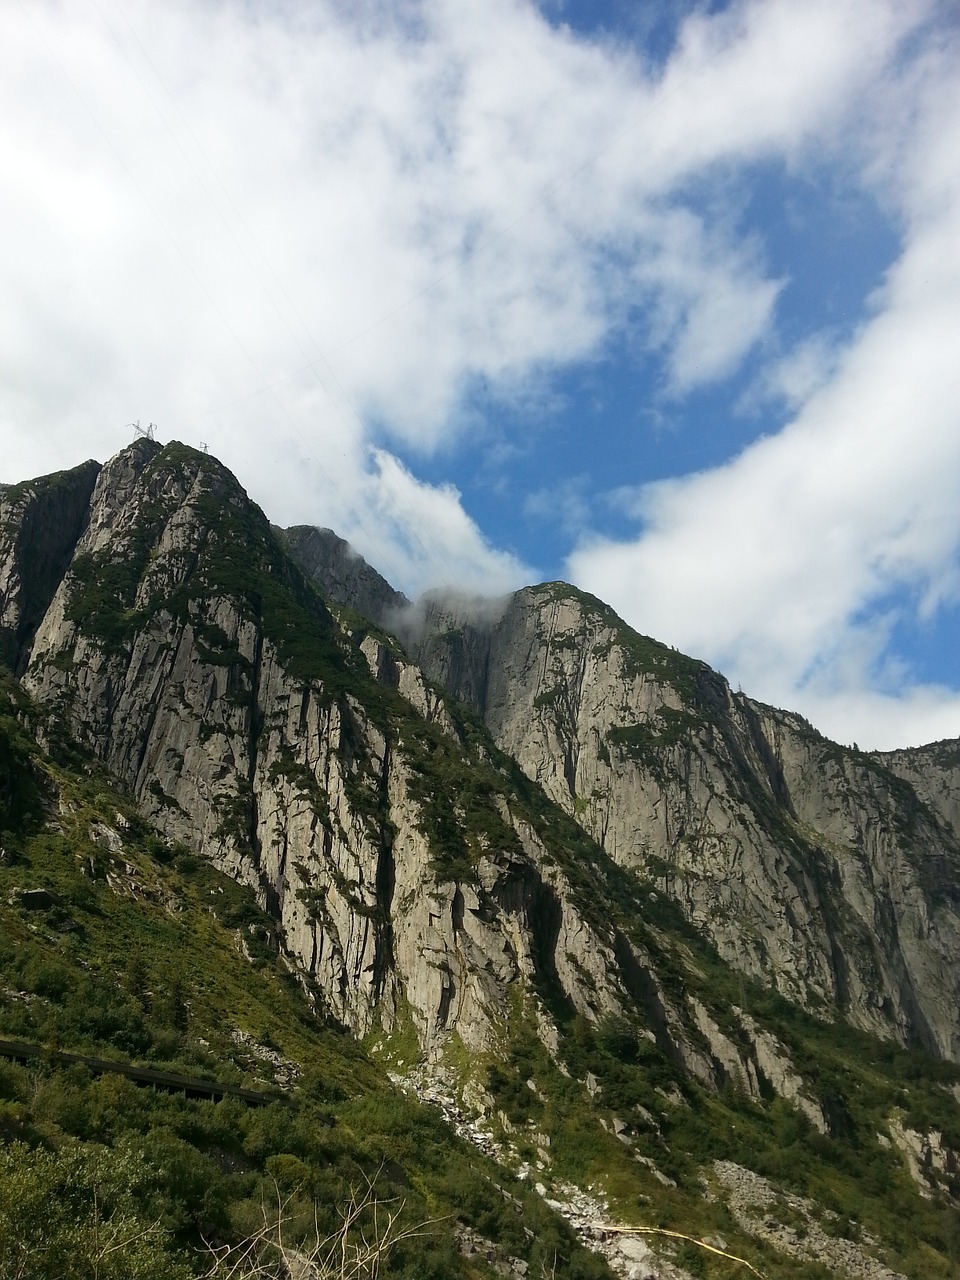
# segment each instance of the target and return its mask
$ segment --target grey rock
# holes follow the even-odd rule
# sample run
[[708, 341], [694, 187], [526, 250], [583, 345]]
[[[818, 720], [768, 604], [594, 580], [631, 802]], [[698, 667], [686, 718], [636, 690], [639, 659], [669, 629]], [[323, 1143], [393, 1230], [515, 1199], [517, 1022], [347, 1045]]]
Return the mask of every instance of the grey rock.
[[956, 1058], [960, 1053], [960, 843], [953, 825], [960, 811], [960, 763], [945, 750], [939, 772], [930, 769], [931, 750], [883, 757], [845, 750], [823, 738], [798, 716], [754, 703], [705, 666], [635, 634], [603, 604], [562, 584], [545, 584], [489, 605], [487, 611], [455, 601], [430, 600], [402, 635], [425, 673], [476, 708], [501, 746], [618, 861], [641, 871], [715, 942], [726, 961], [824, 1016], [843, 1015], [864, 1029]]
[[404, 609], [410, 604], [406, 596], [397, 591], [344, 540], [331, 529], [308, 526], [295, 526], [279, 532], [292, 556], [330, 601], [354, 610], [365, 617], [382, 623], [393, 613]]
[[[505, 791], [498, 802], [507, 837], [480, 850], [473, 883], [438, 876], [410, 758], [393, 729], [352, 690], [332, 695], [322, 680], [292, 676], [279, 644], [245, 601], [194, 584], [211, 541], [227, 535], [210, 527], [211, 512], [233, 513], [269, 545], [269, 527], [233, 478], [212, 459], [185, 449], [136, 446], [114, 458], [99, 472], [81, 537], [32, 639], [23, 684], [49, 713], [51, 734], [61, 726], [119, 777], [170, 841], [182, 841], [254, 890], [277, 923], [277, 940], [329, 1014], [361, 1035], [409, 1016], [425, 1052], [434, 1054], [454, 1029], [469, 1051], [495, 1046], [508, 1020], [511, 993], [545, 971], [577, 1012], [592, 1020], [630, 1008], [633, 999], [621, 964], [630, 947], [613, 927], [590, 924], [556, 858]], [[374, 679], [400, 694], [412, 721], [435, 726], [461, 752], [456, 723], [441, 695], [412, 663], [374, 638], [342, 634], [343, 664], [357, 645]], [[98, 556], [132, 573], [120, 618], [124, 631], [101, 633], [76, 611], [82, 567]], [[695, 1060], [682, 1019], [651, 975], [648, 980], [664, 1045]], [[547, 1048], [557, 1046], [556, 1031], [546, 1011], [530, 999]], [[630, 960], [637, 970], [653, 967], [637, 953]]]
[[[874, 759], [908, 784], [923, 805], [942, 821], [953, 837], [960, 837], [960, 740], [954, 739], [933, 743], [925, 746], [886, 753], [875, 753]], [[952, 869], [943, 867], [942, 873], [949, 877]], [[934, 875], [938, 872], [935, 865], [930, 870]]]
[[41, 621], [66, 570], [87, 519], [89, 500], [100, 469], [97, 462], [89, 461], [80, 467], [0, 489], [0, 659], [19, 673], [31, 639]]
[[[141, 440], [109, 462], [2, 493], [0, 620], [26, 686], [48, 714], [51, 735], [60, 724], [119, 777], [170, 840], [181, 840], [254, 889], [277, 923], [277, 942], [330, 1014], [361, 1034], [409, 1017], [429, 1058], [455, 1029], [469, 1051], [495, 1046], [513, 990], [523, 990], [547, 1050], [557, 1053], [557, 1027], [531, 991], [533, 978], [547, 978], [582, 1018], [639, 1014], [661, 1051], [711, 1089], [730, 1078], [756, 1096], [763, 1080], [823, 1128], [820, 1105], [780, 1044], [744, 1011], [732, 1037], [715, 1010], [669, 996], [644, 948], [588, 912], [572, 881], [506, 786], [496, 799], [503, 833], [475, 851], [473, 879], [438, 876], [413, 757], [372, 691], [378, 685], [458, 752], [467, 750], [451, 695], [474, 705], [501, 748], [618, 862], [646, 878], [652, 925], [663, 899], [672, 899], [730, 963], [819, 1013], [955, 1057], [960, 1053], [960, 846], [954, 827], [959, 788], [950, 751], [870, 756], [830, 744], [798, 717], [751, 702], [710, 669], [632, 632], [603, 604], [557, 583], [491, 602], [432, 596], [411, 607], [329, 531], [289, 531], [283, 536], [333, 598], [395, 621], [406, 652], [351, 620], [340, 629], [317, 601], [312, 607], [341, 663], [362, 663], [369, 685], [352, 676], [339, 691], [295, 674], [281, 642], [235, 590], [211, 590], [197, 567], [220, 536], [210, 514], [226, 513], [264, 541], [276, 581], [301, 594], [309, 591], [234, 478], [204, 454]], [[97, 556], [131, 572], [118, 633], [98, 633], [76, 610], [85, 570]], [[38, 511], [51, 517], [36, 552]]]
[[[739, 1225], [753, 1235], [765, 1240], [783, 1253], [820, 1264], [834, 1274], [869, 1280], [908, 1280], [900, 1273], [894, 1272], [876, 1259], [870, 1251], [878, 1242], [862, 1230], [859, 1241], [843, 1239], [824, 1230], [821, 1222], [824, 1215], [836, 1220], [835, 1215], [825, 1214], [811, 1201], [783, 1191], [761, 1176], [733, 1162], [716, 1160], [712, 1165], [717, 1188], [711, 1193], [725, 1200]], [[800, 1218], [804, 1224], [802, 1236], [791, 1226], [781, 1222], [776, 1213], [777, 1205], [785, 1204], [792, 1216]]]
[[960, 1168], [960, 1154], [950, 1144], [939, 1130], [933, 1129], [928, 1132], [921, 1132], [904, 1126], [901, 1118], [895, 1114], [889, 1121], [889, 1136], [902, 1154], [910, 1174], [924, 1198], [931, 1199], [942, 1188], [941, 1184], [955, 1187]]
[[635, 634], [599, 601], [556, 582], [493, 601], [431, 593], [406, 610], [383, 594], [370, 602], [370, 616], [394, 628], [425, 675], [480, 712], [498, 743], [618, 861], [645, 871], [716, 943], [725, 959], [748, 975], [775, 982], [783, 994], [826, 1016], [842, 1015], [865, 1029], [957, 1059], [960, 1045], [960, 742], [873, 756], [832, 745], [800, 717], [754, 703], [705, 666]]
[[91, 841], [114, 855], [122, 852], [122, 840], [118, 832], [106, 824], [99, 822], [91, 823], [89, 834]]

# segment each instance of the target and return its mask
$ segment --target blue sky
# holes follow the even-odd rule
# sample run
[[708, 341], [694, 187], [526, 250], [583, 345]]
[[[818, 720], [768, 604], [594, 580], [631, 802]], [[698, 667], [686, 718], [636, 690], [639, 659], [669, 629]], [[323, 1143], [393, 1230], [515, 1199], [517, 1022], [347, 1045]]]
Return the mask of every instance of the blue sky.
[[780, 165], [765, 165], [751, 176], [750, 190], [742, 192], [744, 225], [763, 237], [768, 272], [784, 284], [777, 303], [776, 330], [720, 382], [679, 397], [664, 393], [661, 360], [626, 333], [616, 333], [592, 359], [573, 362], [554, 374], [543, 409], [525, 403], [519, 413], [480, 393], [473, 397], [487, 430], [503, 443], [525, 441], [502, 466], [490, 460], [489, 439], [481, 437], [421, 464], [417, 473], [437, 484], [452, 480], [481, 524], [492, 518], [501, 541], [550, 577], [563, 577], [571, 532], [589, 511], [594, 529], [626, 538], [634, 525], [610, 497], [625, 483], [625, 466], [634, 483], [663, 479], [725, 462], [762, 434], [778, 430], [784, 419], [782, 402], [760, 402], [754, 391], [770, 357], [769, 346], [786, 348], [822, 334], [832, 347], [849, 342], [880, 279], [899, 253], [900, 239], [895, 222], [872, 197], [830, 171], [797, 183], [789, 182]]
[[130, 420], [156, 421], [160, 437], [209, 444], [276, 521], [332, 525], [408, 594], [439, 586], [490, 594], [544, 578], [566, 578], [606, 599], [635, 627], [707, 660], [753, 696], [800, 711], [837, 739], [885, 748], [960, 734], [960, 35], [955, 5], [929, 0], [734, 0], [730, 3], [528, 0], [276, 3], [42, 0], [0, 11], [0, 147], [6, 187], [0, 227], [0, 479], [11, 480], [113, 453], [128, 440]]

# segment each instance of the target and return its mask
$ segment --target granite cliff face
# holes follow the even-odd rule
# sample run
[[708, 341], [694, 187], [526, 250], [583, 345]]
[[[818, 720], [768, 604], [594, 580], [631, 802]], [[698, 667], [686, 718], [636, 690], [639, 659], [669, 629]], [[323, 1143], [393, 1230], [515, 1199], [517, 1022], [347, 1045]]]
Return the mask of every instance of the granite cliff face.
[[[501, 765], [424, 674], [479, 712], [500, 749], [589, 836], [587, 859], [605, 854], [675, 902], [729, 964], [822, 1015], [838, 1011], [858, 1026], [953, 1057], [960, 1055], [960, 853], [955, 762], [943, 748], [873, 757], [830, 744], [798, 717], [753, 703], [705, 666], [635, 634], [601, 603], [560, 583], [529, 588], [499, 603], [426, 601], [397, 615], [398, 595], [337, 539], [295, 530], [279, 538], [227, 471], [193, 450], [140, 441], [100, 470], [95, 463], [0, 494], [2, 645], [25, 686], [50, 714], [50, 735], [65, 734], [105, 763], [133, 792], [160, 828], [255, 887], [276, 918], [284, 946], [332, 1014], [361, 1034], [410, 1015], [421, 1041], [433, 1047], [453, 1028], [474, 1048], [493, 1043], [515, 989], [554, 985], [572, 1010], [595, 1019], [641, 1006], [664, 1046], [705, 1079], [749, 1078], [758, 1063], [735, 1065], [706, 1011], [667, 1001], [643, 952], [573, 889], [567, 836], [546, 841]], [[332, 575], [329, 594], [398, 619], [405, 649], [354, 621], [340, 625], [285, 554], [283, 542]]]
[[736, 968], [774, 984], [784, 995], [828, 1016], [834, 1009], [860, 1027], [955, 1058], [960, 1056], [960, 830], [960, 757], [947, 746], [885, 756], [846, 750], [824, 739], [800, 717], [752, 702], [707, 667], [635, 633], [598, 601], [560, 583], [528, 588], [497, 604], [425, 598], [398, 623], [408, 650], [429, 677], [478, 710], [499, 745], [621, 865], [638, 869], [660, 886]]
[[[100, 470], [62, 578], [49, 577], [39, 626], [28, 629], [19, 606], [22, 565], [14, 537], [2, 582], [6, 641], [24, 672], [22, 684], [48, 713], [47, 741], [71, 740], [99, 759], [129, 788], [158, 828], [254, 887], [276, 921], [283, 948], [316, 995], [319, 1006], [359, 1034], [410, 1020], [422, 1045], [434, 1052], [452, 1030], [473, 1050], [494, 1046], [522, 991], [548, 1045], [557, 1037], [536, 988], [548, 988], [572, 1010], [592, 1020], [636, 1007], [631, 989], [649, 962], [604, 913], [588, 907], [564, 866], [584, 875], [535, 809], [526, 804], [416, 667], [373, 633], [343, 630], [287, 557], [264, 518], [220, 464], [190, 450], [140, 441]], [[649, 973], [651, 1016], [666, 1051], [685, 1055], [705, 1079], [723, 1079], [722, 1069], [688, 1043], [681, 1018]], [[36, 485], [41, 502], [50, 480]]]
[[289, 552], [310, 578], [325, 585], [325, 595], [367, 618], [380, 619], [409, 607], [408, 598], [392, 588], [389, 583], [341, 538], [333, 530], [308, 526], [294, 526], [285, 530], [275, 530]]
[[909, 784], [919, 798], [946, 826], [955, 837], [960, 837], [960, 740], [946, 740], [917, 748], [878, 754], [875, 758], [892, 773]]

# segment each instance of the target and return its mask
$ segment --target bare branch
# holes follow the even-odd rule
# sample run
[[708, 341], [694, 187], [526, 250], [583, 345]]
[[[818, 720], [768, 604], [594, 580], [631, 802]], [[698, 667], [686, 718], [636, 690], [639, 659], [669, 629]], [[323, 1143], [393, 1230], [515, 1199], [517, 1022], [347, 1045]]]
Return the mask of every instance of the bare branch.
[[295, 1244], [291, 1242], [292, 1196], [284, 1198], [275, 1182], [276, 1206], [268, 1210], [266, 1199], [261, 1206], [263, 1225], [238, 1246], [214, 1246], [205, 1242], [210, 1261], [207, 1280], [310, 1280], [377, 1280], [384, 1258], [401, 1242], [428, 1234], [430, 1228], [443, 1219], [429, 1219], [404, 1228], [400, 1222], [406, 1206], [404, 1199], [378, 1197], [376, 1187], [382, 1166], [372, 1178], [364, 1174], [365, 1186], [351, 1188], [349, 1198], [338, 1208], [339, 1225], [327, 1236], [321, 1235], [319, 1207], [314, 1203], [312, 1239]]
[[685, 1241], [713, 1254], [732, 1260], [746, 1267], [761, 1280], [765, 1280], [764, 1276], [754, 1265], [744, 1258], [712, 1245], [702, 1239], [669, 1229], [652, 1227], [628, 1227], [609, 1224], [603, 1224], [603, 1230], [614, 1233], [623, 1234], [653, 1235]]

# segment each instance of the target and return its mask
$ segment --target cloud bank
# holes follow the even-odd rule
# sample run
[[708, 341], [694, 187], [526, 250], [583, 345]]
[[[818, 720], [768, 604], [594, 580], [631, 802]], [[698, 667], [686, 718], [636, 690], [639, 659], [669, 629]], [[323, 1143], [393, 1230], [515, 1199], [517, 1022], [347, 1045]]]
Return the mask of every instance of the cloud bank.
[[778, 434], [753, 443], [727, 465], [680, 479], [648, 485], [632, 494], [632, 511], [642, 526], [635, 540], [586, 540], [570, 559], [570, 573], [644, 629], [709, 659], [746, 688], [782, 705], [801, 706], [826, 732], [884, 747], [960, 733], [960, 697], [955, 690], [915, 685], [907, 665], [891, 657], [887, 643], [893, 628], [905, 619], [927, 619], [960, 599], [960, 359], [960, 169], [960, 86], [955, 75], [957, 43], [946, 43], [900, 73], [907, 81], [893, 99], [911, 102], [911, 115], [879, 121], [864, 161], [902, 217], [903, 251], [873, 299], [873, 310], [824, 378], [817, 348], [801, 350], [783, 390], [800, 408]]
[[[888, 656], [895, 622], [957, 599], [957, 335], [957, 36], [938, 5], [917, 0], [746, 0], [709, 15], [694, 4], [666, 61], [654, 62], [629, 41], [589, 40], [556, 23], [528, 0], [430, 0], [349, 6], [330, 0], [257, 7], [238, 3], [38, 0], [0, 11], [0, 159], [6, 179], [0, 258], [0, 476], [9, 480], [115, 452], [136, 417], [223, 457], [275, 520], [334, 526], [408, 594], [436, 585], [497, 593], [535, 577], [538, 569], [467, 511], [455, 485], [418, 476], [490, 430], [475, 405], [522, 407], [572, 364], [599, 360], [620, 339], [657, 368], [657, 394], [667, 403], [705, 393], [771, 351], [747, 400], [784, 403], [795, 416], [721, 468], [652, 486], [633, 474], [635, 535], [617, 542], [588, 531], [602, 523], [582, 495], [585, 535], [569, 562], [572, 578], [611, 601], [632, 623], [708, 658], [759, 695], [794, 703], [845, 739], [879, 723], [931, 737], [954, 716], [953, 696], [918, 686]], [[741, 192], [766, 165], [798, 180], [831, 167], [879, 198], [901, 228], [903, 251], [846, 348], [818, 333], [785, 350], [777, 325], [786, 278], [772, 269], [762, 233], [745, 218]], [[590, 439], [566, 492], [590, 466]]]

